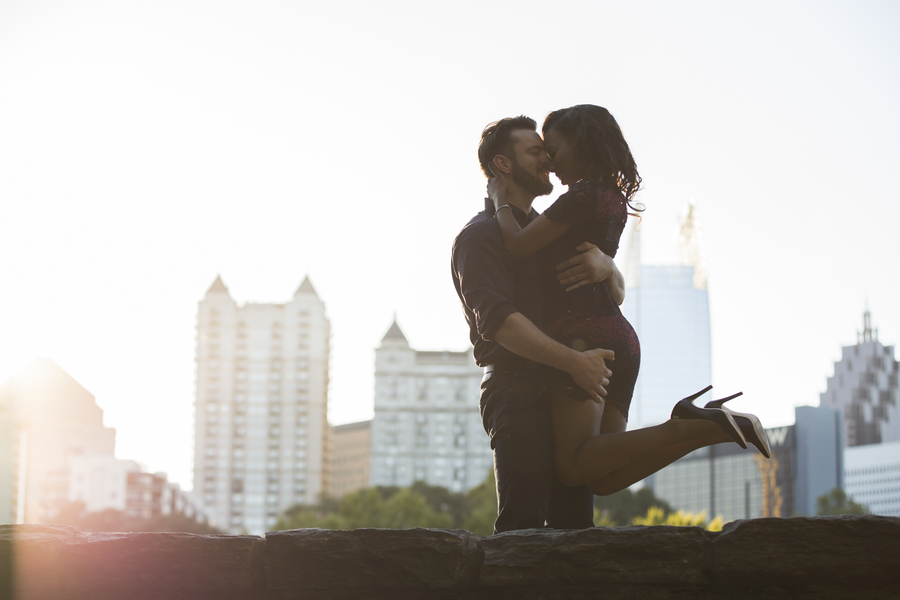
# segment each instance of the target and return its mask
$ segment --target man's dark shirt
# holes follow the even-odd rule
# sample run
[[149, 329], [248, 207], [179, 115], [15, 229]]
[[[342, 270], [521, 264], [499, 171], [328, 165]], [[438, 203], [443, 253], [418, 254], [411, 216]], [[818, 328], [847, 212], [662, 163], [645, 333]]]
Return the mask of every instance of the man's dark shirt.
[[[493, 201], [485, 199], [485, 210], [475, 215], [456, 237], [453, 244], [451, 269], [455, 287], [460, 299], [470, 331], [470, 339], [474, 346], [474, 356], [478, 366], [518, 364], [526, 361], [495, 342], [495, 335], [507, 317], [518, 311], [534, 323], [540, 314], [540, 304], [538, 279], [529, 261], [514, 261], [504, 249], [499, 227], [494, 217]], [[533, 208], [528, 216], [517, 207], [510, 207], [520, 226], [524, 227], [539, 215]]]

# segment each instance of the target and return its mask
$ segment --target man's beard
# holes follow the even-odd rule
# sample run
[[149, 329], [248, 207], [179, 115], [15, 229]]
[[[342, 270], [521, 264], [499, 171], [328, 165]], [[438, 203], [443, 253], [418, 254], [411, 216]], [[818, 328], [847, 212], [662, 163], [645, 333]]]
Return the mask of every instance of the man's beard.
[[553, 189], [553, 185], [549, 180], [545, 181], [521, 167], [517, 161], [513, 161], [511, 174], [513, 182], [528, 193], [532, 194], [536, 197], [550, 194]]

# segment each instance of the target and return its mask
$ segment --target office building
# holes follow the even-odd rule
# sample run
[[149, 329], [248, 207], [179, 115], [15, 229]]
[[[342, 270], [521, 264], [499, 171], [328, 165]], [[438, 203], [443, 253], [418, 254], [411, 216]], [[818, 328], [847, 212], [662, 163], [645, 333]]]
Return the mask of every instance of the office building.
[[465, 491], [481, 483], [492, 469], [492, 452], [479, 415], [478, 403], [483, 372], [474, 363], [471, 352], [419, 351], [411, 348], [395, 320], [376, 349], [374, 411], [372, 426], [372, 486], [408, 486], [417, 481], [447, 488], [455, 492]]
[[871, 514], [896, 517], [900, 517], [900, 441], [849, 447], [845, 451], [845, 491], [850, 498], [866, 506]]
[[372, 420], [332, 426], [330, 440], [331, 448], [328, 453], [330, 461], [329, 488], [327, 492], [329, 496], [339, 498], [347, 493], [366, 488], [370, 486], [371, 467], [371, 428]]
[[690, 204], [682, 217], [679, 233], [680, 264], [656, 266], [641, 264], [640, 231], [632, 226], [624, 250], [623, 273], [626, 283], [626, 296], [621, 310], [637, 333], [641, 348], [641, 365], [629, 416], [629, 429], [656, 425], [667, 420], [676, 401], [709, 385], [712, 381], [710, 320], [705, 261], [699, 222], [694, 206]]
[[23, 441], [23, 437], [14, 420], [12, 408], [7, 399], [0, 397], [0, 524], [9, 523], [20, 523], [23, 519], [24, 506], [20, 494], [20, 475], [24, 475], [21, 447]]
[[828, 378], [826, 391], [820, 395], [820, 406], [843, 410], [845, 417], [847, 447], [900, 441], [900, 388], [898, 384], [898, 363], [894, 356], [894, 346], [883, 346], [878, 340], [878, 330], [872, 330], [870, 313], [867, 309], [864, 313], [863, 330], [858, 333], [857, 344], [843, 347], [841, 360], [834, 365], [834, 375]]
[[97, 406], [94, 396], [49, 358], [40, 358], [0, 385], [0, 426], [3, 430], [0, 475], [8, 479], [0, 493], [0, 508], [5, 512], [0, 517], [16, 522], [50, 523], [58, 510], [68, 502], [71, 461], [78, 458], [96, 456], [114, 458], [115, 430], [103, 426], [103, 411]]
[[128, 518], [147, 519], [176, 514], [183, 515], [205, 524], [209, 520], [191, 495], [183, 491], [177, 483], [169, 482], [165, 473], [149, 473], [144, 471], [139, 464], [132, 460], [124, 460], [106, 456], [81, 456], [70, 459], [68, 498], [69, 503], [79, 502], [83, 504], [85, 513], [95, 513], [110, 509], [124, 513]]
[[135, 461], [118, 459], [112, 456], [85, 456], [73, 458], [70, 462], [67, 502], [79, 502], [84, 504], [85, 513], [94, 513], [109, 509], [125, 512], [127, 504], [127, 485], [130, 472], [141, 472], [140, 466]]
[[766, 459], [753, 448], [745, 450], [732, 443], [715, 445], [695, 451], [658, 472], [651, 481], [654, 493], [675, 508], [696, 513], [705, 511], [710, 519], [721, 514], [725, 521], [763, 517], [815, 516], [817, 498], [837, 487], [843, 487], [843, 429], [840, 411], [827, 408], [803, 406], [795, 408], [796, 424], [767, 430], [773, 457]]
[[327, 406], [330, 327], [323, 303], [306, 277], [291, 300], [282, 304], [237, 304], [218, 276], [199, 305], [197, 327], [197, 364], [194, 461], [194, 492], [217, 528], [235, 533], [260, 534], [276, 523], [278, 514], [293, 504], [315, 504], [327, 486]]

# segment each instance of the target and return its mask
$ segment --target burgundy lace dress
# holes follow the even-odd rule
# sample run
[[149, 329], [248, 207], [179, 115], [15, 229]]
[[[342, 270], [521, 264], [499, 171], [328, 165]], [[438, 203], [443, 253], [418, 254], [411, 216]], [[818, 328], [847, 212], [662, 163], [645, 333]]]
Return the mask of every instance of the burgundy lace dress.
[[[613, 299], [605, 282], [586, 286], [568, 292], [557, 282], [555, 266], [573, 256], [575, 247], [584, 240], [596, 245], [606, 254], [614, 257], [627, 219], [627, 207], [624, 196], [620, 192], [583, 180], [573, 185], [543, 213], [548, 220], [572, 226], [568, 231], [537, 254], [542, 281], [543, 307], [541, 327], [551, 338], [578, 350], [603, 348], [615, 351], [615, 360], [608, 365], [613, 372], [607, 391], [607, 399], [617, 406], [627, 419], [640, 364], [640, 345], [636, 334]], [[559, 382], [566, 394], [578, 400], [585, 400], [589, 397], [565, 372], [559, 372]]]

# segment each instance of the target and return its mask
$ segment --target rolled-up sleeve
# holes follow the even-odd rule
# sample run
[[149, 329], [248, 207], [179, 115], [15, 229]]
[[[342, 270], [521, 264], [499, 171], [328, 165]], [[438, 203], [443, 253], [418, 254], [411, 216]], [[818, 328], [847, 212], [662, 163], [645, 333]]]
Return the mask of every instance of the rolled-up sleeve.
[[483, 340], [494, 341], [494, 337], [507, 317], [517, 311], [515, 306], [514, 265], [504, 248], [495, 224], [491, 221], [472, 224], [464, 229], [455, 241], [452, 254], [453, 268], [461, 301], [467, 310], [467, 320], [472, 314], [477, 333]]

